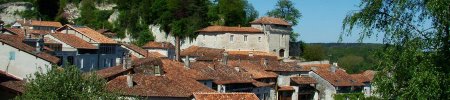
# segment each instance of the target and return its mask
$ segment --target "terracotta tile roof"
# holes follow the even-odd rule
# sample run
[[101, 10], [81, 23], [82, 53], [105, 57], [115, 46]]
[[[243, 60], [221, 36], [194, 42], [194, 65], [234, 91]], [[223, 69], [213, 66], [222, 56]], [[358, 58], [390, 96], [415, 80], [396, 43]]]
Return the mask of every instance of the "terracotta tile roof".
[[253, 85], [257, 87], [266, 87], [275, 85], [275, 83], [267, 83], [261, 82], [254, 80], [256, 81], [252, 82]]
[[232, 67], [216, 63], [211, 63], [196, 61], [198, 62], [192, 62], [191, 65], [191, 69], [194, 69], [205, 74], [213, 79], [214, 83], [218, 84], [222, 84], [241, 83], [251, 83], [255, 81], [247, 74], [242, 73], [244, 72], [239, 72]]
[[204, 73], [201, 72], [197, 70], [186, 68], [183, 63], [178, 62], [168, 59], [163, 59], [161, 60], [163, 64], [163, 69], [166, 73], [165, 75], [169, 77], [184, 77], [191, 78], [195, 80], [212, 80], [213, 78]]
[[154, 57], [159, 58], [166, 57], [160, 53], [156, 52], [149, 52], [148, 55], [148, 57]]
[[318, 70], [323, 69], [329, 69], [331, 66], [331, 64], [310, 64], [306, 65], [302, 65], [300, 66], [306, 70], [313, 70], [314, 66], [316, 70], [317, 68]]
[[291, 86], [280, 86], [278, 89], [278, 91], [294, 91], [295, 89]]
[[210, 33], [227, 32], [231, 32], [235, 33], [233, 32], [242, 33], [262, 33], [260, 34], [264, 33], [260, 30], [252, 27], [237, 27], [221, 26], [209, 26], [207, 27], [202, 29], [197, 31], [197, 32], [204, 33]]
[[221, 59], [223, 55], [224, 49], [220, 49], [210, 48], [204, 47], [192, 46], [190, 47], [185, 49], [181, 51], [180, 55], [183, 56], [197, 57], [197, 60], [214, 60]]
[[14, 35], [15, 35], [19, 36], [24, 37], [24, 30], [19, 28], [5, 28], [5, 30], [10, 32]]
[[141, 46], [145, 49], [171, 49], [175, 48], [174, 45], [170, 44], [172, 43], [166, 42], [157, 42], [151, 41], [147, 43], [143, 46]]
[[374, 74], [375, 76], [376, 72], [372, 70], [368, 70], [364, 71], [363, 73], [360, 73], [366, 77], [371, 81], [374, 79]]
[[365, 82], [370, 82], [372, 81], [374, 77], [375, 71], [371, 70], [367, 70], [363, 72], [358, 74], [350, 74], [351, 77], [357, 81], [362, 83]]
[[13, 35], [0, 35], [0, 42], [2, 42], [20, 50], [24, 51], [30, 54], [38, 57], [42, 59], [50, 62], [55, 64], [59, 62], [59, 58], [56, 57], [46, 53], [42, 52], [36, 53], [35, 50], [36, 50], [35, 48], [28, 45], [24, 43], [22, 43], [22, 39], [21, 41], [20, 37]]
[[317, 81], [311, 77], [307, 76], [301, 76], [297, 77], [291, 77], [291, 80], [297, 84], [317, 84]]
[[145, 57], [147, 57], [149, 55], [148, 51], [137, 46], [132, 44], [128, 44], [122, 43], [122, 45], [131, 50]]
[[12, 90], [18, 93], [23, 93], [24, 91], [25, 86], [24, 86], [26, 82], [24, 81], [8, 81], [4, 82], [1, 82], [0, 85], [2, 87], [9, 88], [7, 89]]
[[50, 35], [63, 42], [75, 48], [80, 49], [97, 49], [97, 47], [93, 45], [91, 45], [91, 44], [72, 34], [58, 33], [54, 33], [50, 34]]
[[43, 35], [51, 33], [51, 31], [45, 30], [29, 30], [30, 32], [29, 33], [37, 35]]
[[61, 30], [65, 28], [69, 28], [73, 29], [78, 32], [82, 34], [95, 41], [95, 42], [107, 44], [114, 44], [118, 43], [116, 41], [109, 38], [94, 30], [88, 27], [75, 27], [71, 25], [65, 24], [67, 25], [63, 25], [65, 26], [58, 29], [56, 30], [59, 31], [63, 31]]
[[235, 60], [231, 60], [233, 61], [228, 61], [228, 62], [230, 66], [234, 66], [242, 68], [246, 71], [243, 72], [250, 74], [253, 79], [270, 78], [277, 78], [278, 74], [277, 74], [273, 72], [269, 72], [264, 70], [262, 65], [261, 65], [258, 63], [253, 62], [246, 60], [240, 60], [242, 61]]
[[0, 82], [8, 80], [23, 80], [21, 78], [14, 75], [10, 74], [9, 73], [2, 70], [0, 70]]
[[[62, 24], [60, 22], [50, 21], [46, 21], [32, 20], [26, 20], [24, 24], [24, 21], [22, 20], [19, 20], [15, 21], [23, 25], [24, 26], [32, 25], [33, 26], [41, 26], [54, 27], [59, 28], [57, 27], [62, 27]], [[30, 22], [30, 21], [31, 21], [31, 25]]]
[[326, 69], [323, 69], [314, 71], [316, 73], [321, 77], [328, 81], [330, 83], [334, 86], [362, 86], [365, 84], [358, 82], [358, 81], [354, 79], [343, 70], [341, 69], [336, 69], [336, 71], [334, 72], [329, 71], [331, 70]]
[[112, 38], [116, 36], [117, 34], [108, 29], [100, 29], [96, 31], [106, 36], [107, 37]]
[[260, 18], [255, 20], [249, 23], [254, 24], [269, 24], [282, 25], [291, 26], [291, 24], [290, 24], [286, 21], [282, 19], [278, 18], [270, 17], [262, 17]]
[[134, 85], [133, 87], [128, 87], [126, 81], [127, 83], [127, 77], [125, 76], [120, 76], [108, 82], [106, 86], [108, 90], [113, 91], [117, 91], [123, 95], [136, 96], [162, 97], [189, 97], [193, 95], [193, 93], [198, 92], [215, 92], [215, 91], [194, 80], [190, 79], [182, 78], [170, 78], [166, 76], [154, 76], [139, 74], [133, 74], [132, 78]]
[[96, 74], [101, 77], [107, 79], [113, 79], [113, 78], [118, 76], [123, 75], [132, 70], [134, 68], [130, 68], [124, 69], [122, 65], [122, 64], [115, 66], [99, 70], [95, 71]]
[[194, 93], [194, 99], [199, 100], [259, 100], [259, 98], [253, 93]]

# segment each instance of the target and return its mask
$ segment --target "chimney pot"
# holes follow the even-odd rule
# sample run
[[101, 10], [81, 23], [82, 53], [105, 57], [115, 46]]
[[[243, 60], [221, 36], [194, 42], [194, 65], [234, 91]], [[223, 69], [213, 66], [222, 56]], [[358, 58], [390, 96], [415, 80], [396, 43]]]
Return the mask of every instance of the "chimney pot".
[[133, 83], [132, 76], [130, 75], [126, 75], [127, 79], [127, 86], [129, 87], [133, 87], [134, 84]]
[[186, 68], [190, 68], [190, 63], [189, 56], [186, 56], [184, 61], [185, 67]]

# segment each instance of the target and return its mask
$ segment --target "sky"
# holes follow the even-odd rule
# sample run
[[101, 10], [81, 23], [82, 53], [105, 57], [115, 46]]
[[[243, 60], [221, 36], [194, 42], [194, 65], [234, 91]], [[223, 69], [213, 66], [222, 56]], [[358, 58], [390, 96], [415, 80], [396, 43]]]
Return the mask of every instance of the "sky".
[[[338, 42], [339, 36], [342, 32], [342, 22], [346, 15], [352, 11], [355, 11], [359, 9], [358, 4], [359, 6], [360, 0], [291, 0], [294, 4], [295, 8], [299, 9], [302, 14], [298, 25], [293, 27], [294, 32], [300, 33], [299, 39], [307, 43], [333, 43]], [[265, 16], [267, 12], [275, 8], [275, 6], [278, 0], [248, 0], [254, 7], [259, 13], [259, 16]], [[353, 43], [358, 42], [359, 35], [357, 31], [353, 31], [352, 35], [343, 37], [343, 43]], [[361, 42], [366, 43], [382, 43], [382, 37], [372, 37], [370, 38], [366, 38]]]

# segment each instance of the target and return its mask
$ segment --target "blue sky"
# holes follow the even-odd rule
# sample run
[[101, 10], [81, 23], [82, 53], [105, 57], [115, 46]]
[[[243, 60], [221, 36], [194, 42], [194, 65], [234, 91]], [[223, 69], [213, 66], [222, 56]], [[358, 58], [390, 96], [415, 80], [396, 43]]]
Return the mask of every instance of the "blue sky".
[[[303, 16], [300, 20], [297, 26], [293, 27], [294, 31], [300, 33], [299, 39], [307, 43], [333, 43], [338, 41], [339, 36], [342, 31], [342, 22], [346, 15], [351, 11], [358, 10], [359, 8], [358, 6], [361, 0], [292, 0], [298, 10], [299, 9]], [[275, 6], [278, 0], [248, 0], [254, 7], [259, 12], [259, 16], [265, 16], [266, 12], [267, 12], [275, 8]], [[355, 30], [352, 35], [344, 37], [343, 40], [344, 43], [352, 43], [357, 42], [359, 35]], [[382, 37], [374, 38], [367, 38], [362, 41], [365, 43], [382, 43]]]

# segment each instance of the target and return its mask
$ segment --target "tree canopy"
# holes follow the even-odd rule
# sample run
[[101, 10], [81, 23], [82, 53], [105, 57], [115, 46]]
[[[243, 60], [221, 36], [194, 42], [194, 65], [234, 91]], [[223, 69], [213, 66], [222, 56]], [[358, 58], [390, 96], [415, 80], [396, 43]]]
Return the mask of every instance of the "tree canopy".
[[[276, 5], [276, 8], [266, 13], [268, 14], [266, 15], [277, 18], [281, 18], [285, 20], [291, 24], [293, 26], [297, 25], [298, 23], [298, 21], [302, 16], [300, 12], [297, 8], [294, 7], [294, 3], [291, 2], [293, 1], [287, 0], [279, 0]], [[290, 34], [290, 41], [292, 42], [296, 42], [299, 35], [298, 33], [292, 32]]]
[[352, 30], [356, 28], [361, 29], [360, 34], [360, 41], [367, 37], [382, 35], [384, 36], [383, 41], [385, 45], [384, 49], [375, 54], [379, 60], [377, 67], [378, 72], [376, 76], [374, 84], [378, 87], [376, 92], [383, 98], [392, 99], [446, 99], [450, 98], [450, 69], [450, 21], [447, 19], [450, 19], [450, 2], [446, 0], [363, 0], [360, 5], [361, 9], [355, 12], [350, 13], [344, 20], [343, 25], [345, 35], [351, 34]]
[[25, 85], [25, 93], [15, 98], [21, 100], [44, 100], [65, 99], [77, 99], [81, 100], [92, 99], [117, 99], [118, 96], [116, 94], [108, 92], [105, 88], [106, 84], [106, 80], [100, 78], [93, 74], [83, 74], [76, 66], [70, 65], [72, 66], [65, 67], [64, 69], [54, 66], [51, 70], [46, 73], [38, 72], [34, 74], [35, 78], [29, 80]]
[[240, 26], [238, 25], [245, 26], [250, 26], [249, 22], [253, 21], [254, 20], [258, 17], [258, 13], [250, 3], [246, 0], [215, 0], [211, 3], [210, 7], [210, 11], [209, 9], [208, 15], [212, 20], [212, 24], [216, 25], [235, 26]]

